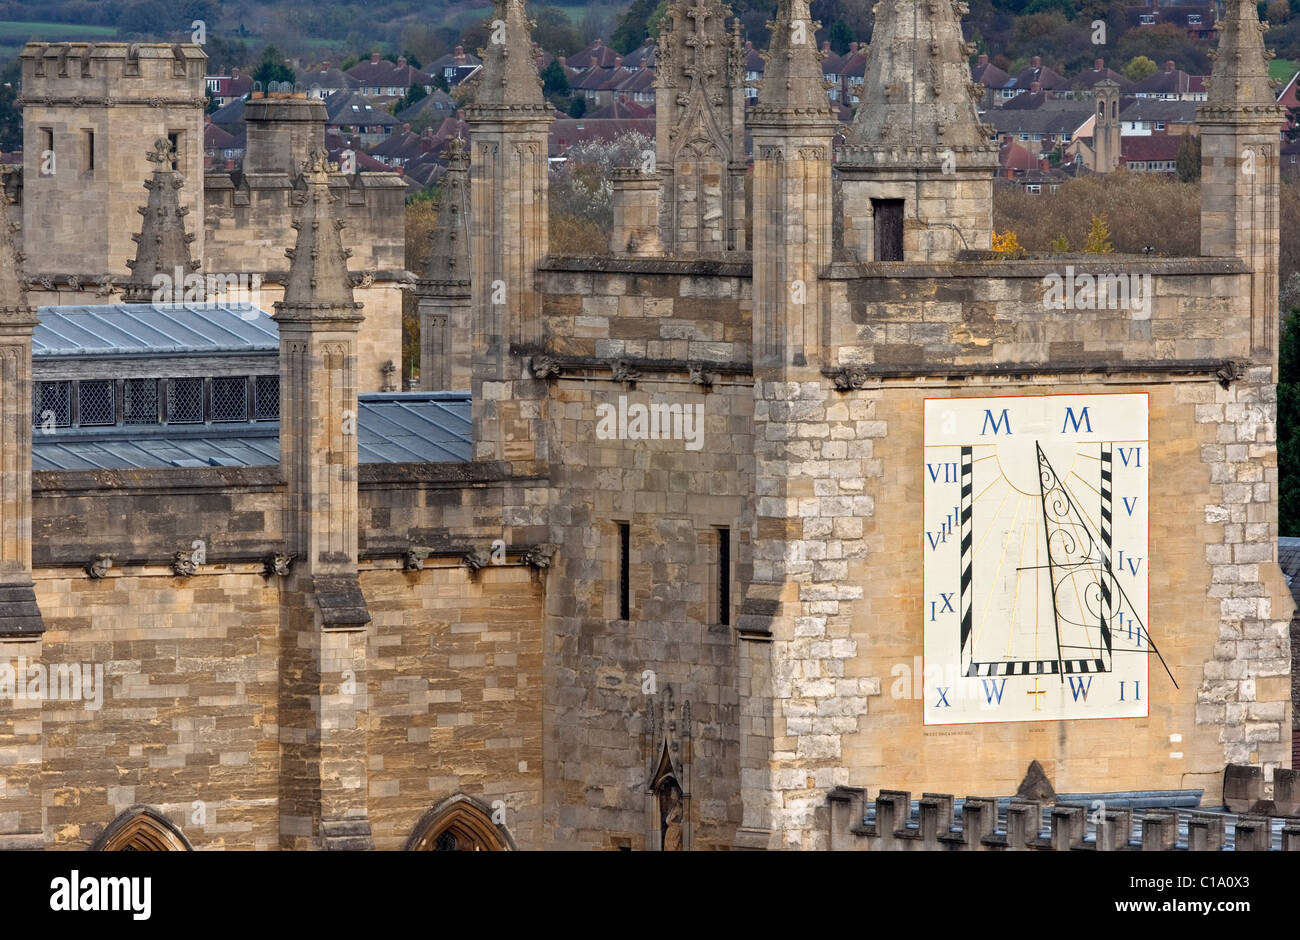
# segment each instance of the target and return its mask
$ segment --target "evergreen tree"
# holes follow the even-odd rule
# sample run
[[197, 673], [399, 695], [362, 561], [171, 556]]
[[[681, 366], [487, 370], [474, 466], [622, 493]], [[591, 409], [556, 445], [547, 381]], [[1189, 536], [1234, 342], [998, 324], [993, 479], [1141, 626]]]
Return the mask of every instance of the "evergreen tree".
[[1084, 249], [1085, 253], [1096, 253], [1100, 254], [1111, 253], [1115, 250], [1109, 239], [1110, 235], [1107, 222], [1103, 217], [1095, 215], [1092, 218]]
[[1285, 323], [1279, 354], [1279, 383], [1277, 389], [1277, 452], [1279, 483], [1279, 536], [1300, 536], [1300, 319], [1294, 308]]

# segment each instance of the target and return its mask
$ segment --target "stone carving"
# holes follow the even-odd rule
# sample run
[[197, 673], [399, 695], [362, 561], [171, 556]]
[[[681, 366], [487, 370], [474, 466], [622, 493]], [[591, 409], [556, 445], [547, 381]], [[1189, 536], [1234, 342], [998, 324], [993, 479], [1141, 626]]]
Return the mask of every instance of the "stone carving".
[[545, 356], [536, 356], [531, 358], [530, 365], [531, 371], [535, 378], [542, 379], [547, 379], [559, 376], [561, 369], [560, 365], [553, 357]]
[[277, 552], [268, 557], [264, 563], [264, 572], [266, 576], [286, 577], [290, 572], [293, 562], [296, 558], [296, 554], [291, 553]]
[[858, 365], [851, 365], [842, 367], [834, 371], [832, 375], [835, 387], [839, 391], [846, 391], [864, 388], [869, 378], [866, 368]]
[[541, 543], [527, 550], [523, 560], [529, 567], [540, 570], [549, 567], [557, 546], [551, 543]]
[[102, 553], [94, 555], [85, 569], [90, 578], [97, 580], [107, 577], [109, 571], [113, 565], [113, 557], [109, 554]]
[[404, 560], [404, 569], [410, 571], [419, 571], [423, 570], [425, 562], [430, 554], [427, 548], [412, 546], [405, 551]]
[[1217, 368], [1215, 375], [1221, 387], [1227, 389], [1235, 382], [1245, 377], [1245, 363], [1239, 360], [1227, 360]]
[[703, 363], [691, 363], [689, 366], [691, 384], [701, 386], [706, 389], [711, 389], [715, 381], [715, 377], [706, 371]]
[[192, 577], [198, 573], [199, 565], [194, 559], [194, 553], [189, 551], [176, 551], [170, 566], [174, 574], [178, 577]]
[[487, 566], [490, 562], [490, 553], [485, 549], [480, 548], [464, 554], [463, 559], [464, 564], [469, 568], [471, 572], [476, 572]]
[[630, 385], [635, 385], [635, 381], [640, 377], [640, 371], [625, 359], [619, 359], [613, 365], [611, 371], [611, 376], [614, 381], [621, 382]]

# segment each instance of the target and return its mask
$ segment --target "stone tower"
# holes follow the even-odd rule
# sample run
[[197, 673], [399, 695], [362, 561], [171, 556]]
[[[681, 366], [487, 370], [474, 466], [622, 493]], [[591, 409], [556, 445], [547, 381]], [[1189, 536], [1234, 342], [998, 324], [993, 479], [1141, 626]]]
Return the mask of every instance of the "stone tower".
[[868, 90], [849, 131], [837, 165], [843, 178], [844, 248], [849, 257], [864, 261], [939, 261], [952, 259], [963, 249], [986, 250], [991, 247], [992, 181], [997, 162], [997, 147], [990, 142], [991, 130], [979, 122], [976, 107], [981, 92], [970, 79], [967, 58], [973, 50], [962, 38], [960, 20], [967, 6], [957, 0], [901, 0], [880, 5], [868, 54], [864, 88]]
[[[176, 149], [175, 168], [188, 180], [202, 180], [205, 52], [196, 44], [29, 43], [21, 53], [24, 138], [23, 226], [28, 275], [84, 279], [126, 275], [125, 261], [135, 255], [130, 226], [100, 223], [131, 218], [137, 209], [139, 180], [148, 178], [152, 169], [145, 156], [158, 138], [168, 139]], [[203, 255], [203, 193], [197, 185], [181, 194], [181, 203], [192, 213], [196, 257]]]
[[727, 29], [732, 12], [723, 0], [670, 0], [656, 53], [656, 163], [662, 182], [661, 214], [664, 251], [710, 256], [746, 248], [744, 231], [745, 123], [744, 56], [737, 22]]
[[32, 438], [33, 430], [31, 372], [32, 334], [37, 321], [36, 310], [29, 305], [22, 284], [20, 257], [14, 247], [14, 230], [18, 225], [10, 220], [8, 199], [0, 193], [0, 639], [38, 639], [45, 628], [35, 598], [32, 571]]
[[754, 151], [753, 210], [753, 300], [755, 491], [767, 497], [757, 501], [753, 546], [754, 568], [740, 619], [742, 672], [752, 677], [741, 697], [742, 831], [753, 847], [766, 847], [769, 832], [787, 827], [783, 794], [772, 783], [779, 769], [773, 758], [777, 724], [782, 720], [773, 699], [774, 663], [787, 657], [787, 644], [794, 639], [797, 604], [789, 603], [798, 589], [790, 546], [804, 537], [799, 507], [815, 496], [811, 481], [792, 469], [800, 460], [793, 451], [806, 442], [787, 440], [789, 417], [809, 407], [799, 395], [820, 384], [826, 307], [820, 276], [833, 255], [831, 153], [837, 121], [828, 100], [807, 0], [779, 0], [759, 98], [750, 120]]
[[[159, 138], [146, 157], [154, 166], [152, 177], [143, 183], [149, 194], [147, 204], [136, 210], [144, 217], [141, 232], [132, 236], [138, 246], [135, 258], [126, 262], [131, 273], [124, 285], [124, 301], [128, 303], [148, 303], [157, 298], [163, 302], [202, 302], [207, 294], [202, 278], [191, 275], [199, 269], [200, 262], [191, 258], [190, 247], [196, 236], [186, 231], [184, 220], [190, 210], [179, 203], [178, 195], [185, 181], [172, 167], [175, 152], [168, 138]], [[155, 277], [166, 278], [155, 285]]]
[[1118, 168], [1122, 152], [1121, 133], [1121, 126], [1119, 118], [1119, 85], [1108, 79], [1097, 83], [1094, 87], [1094, 100], [1095, 114], [1093, 138], [1094, 142], [1094, 171], [1098, 173], [1108, 173]]
[[465, 116], [472, 130], [471, 192], [474, 343], [472, 388], [475, 457], [524, 464], [545, 459], [543, 421], [538, 403], [546, 389], [524, 372], [524, 360], [542, 342], [541, 305], [536, 276], [537, 263], [548, 253], [548, 129], [554, 111], [543, 96], [531, 39], [531, 29], [522, 0], [496, 0], [494, 19], [503, 25], [493, 30], [483, 60], [478, 97]]
[[286, 485], [285, 543], [294, 563], [281, 592], [280, 742], [282, 755], [280, 844], [282, 848], [370, 848], [370, 828], [366, 807], [366, 728], [356, 715], [365, 709], [365, 626], [371, 619], [358, 582], [357, 399], [357, 336], [363, 317], [354, 299], [336, 212], [325, 150], [319, 149], [307, 166], [306, 189], [294, 226], [298, 234], [282, 299], [275, 306], [280, 335], [281, 410], [280, 423], [281, 466]]
[[1206, 101], [1196, 110], [1202, 149], [1201, 215], [1201, 255], [1217, 257], [1233, 257], [1245, 260], [1251, 269], [1251, 347], [1255, 357], [1276, 367], [1277, 277], [1279, 247], [1279, 131], [1284, 118], [1268, 76], [1268, 57], [1261, 37], [1266, 26], [1259, 21], [1255, 6], [1244, 0], [1233, 0], [1222, 24]]
[[442, 194], [436, 227], [431, 235], [428, 254], [416, 290], [420, 323], [421, 353], [420, 373], [421, 385], [426, 390], [468, 389], [471, 385], [471, 305], [469, 159], [465, 141], [454, 137], [447, 145], [447, 172], [441, 183]]

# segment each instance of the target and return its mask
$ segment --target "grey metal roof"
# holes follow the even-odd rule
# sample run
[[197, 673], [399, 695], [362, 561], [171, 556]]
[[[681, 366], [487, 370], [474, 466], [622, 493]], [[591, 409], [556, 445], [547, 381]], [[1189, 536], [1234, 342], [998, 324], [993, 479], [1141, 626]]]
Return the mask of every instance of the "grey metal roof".
[[[33, 470], [78, 470], [226, 466], [275, 466], [279, 459], [279, 426], [277, 422], [155, 426], [121, 426], [91, 429], [60, 429], [50, 433], [33, 434]], [[360, 463], [465, 462], [471, 458], [470, 395], [463, 392], [409, 392], [360, 395], [357, 425]]]
[[33, 336], [33, 357], [101, 355], [180, 355], [279, 351], [278, 327], [267, 312], [247, 303], [121, 304], [44, 306], [37, 309], [39, 321]]

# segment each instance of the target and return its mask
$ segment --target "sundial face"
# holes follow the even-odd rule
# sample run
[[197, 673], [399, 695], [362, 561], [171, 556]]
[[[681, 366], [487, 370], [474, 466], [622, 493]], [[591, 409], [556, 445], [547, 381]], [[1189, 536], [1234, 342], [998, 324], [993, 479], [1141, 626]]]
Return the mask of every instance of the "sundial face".
[[926, 399], [923, 473], [924, 639], [923, 701], [926, 725], [1146, 716], [1149, 692], [1148, 553], [1148, 400], [1145, 393]]

